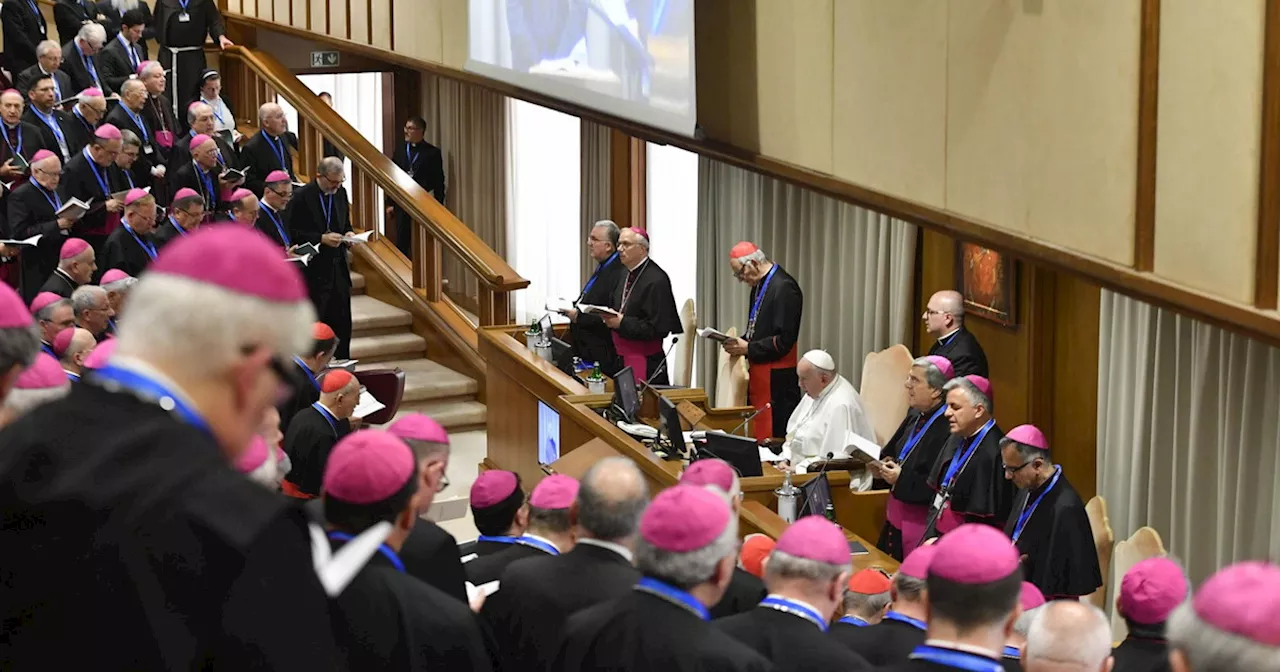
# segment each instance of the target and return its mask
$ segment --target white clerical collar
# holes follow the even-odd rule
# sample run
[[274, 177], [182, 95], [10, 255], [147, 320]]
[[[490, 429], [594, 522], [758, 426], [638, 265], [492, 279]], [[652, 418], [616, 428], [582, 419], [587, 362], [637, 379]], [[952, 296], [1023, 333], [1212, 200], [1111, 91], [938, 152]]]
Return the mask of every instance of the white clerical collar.
[[953, 330], [942, 336], [936, 340], [940, 343], [944, 343], [950, 339], [954, 335], [959, 332], [961, 328], [958, 327]]
[[127, 356], [113, 355], [110, 359], [110, 364], [116, 367], [137, 373], [149, 378], [162, 386], [174, 397], [189, 407], [196, 409], [199, 413], [199, 408], [180, 385], [151, 365], [139, 359]]
[[523, 536], [527, 537], [527, 538], [542, 542], [547, 544], [559, 551], [561, 550], [557, 544], [551, 540], [541, 536], [526, 532]]
[[984, 427], [986, 427], [988, 422], [990, 422], [990, 418], [986, 421], [985, 421], [976, 429], [972, 432], [968, 434], [966, 438], [972, 438], [981, 432]]
[[337, 415], [335, 411], [326, 405], [321, 401], [317, 401], [316, 403], [327, 411], [331, 416], [335, 418], [340, 419]]
[[611, 551], [619, 555], [629, 563], [633, 562], [633, 552], [624, 546], [616, 543], [592, 538], [580, 538], [576, 541], [578, 545], [587, 545], [594, 546]]
[[271, 211], [271, 212], [276, 213], [277, 209], [271, 206], [270, 205], [269, 203], [262, 199], [261, 204], [264, 208], [265, 207]]
[[996, 652], [982, 647], [946, 640], [930, 638], [925, 641], [925, 645], [967, 652], [998, 660], [1002, 659], [1002, 652]]
[[628, 268], [629, 273], [634, 272], [644, 266], [649, 261], [650, 257], [646, 256], [645, 259], [640, 262], [633, 267]]

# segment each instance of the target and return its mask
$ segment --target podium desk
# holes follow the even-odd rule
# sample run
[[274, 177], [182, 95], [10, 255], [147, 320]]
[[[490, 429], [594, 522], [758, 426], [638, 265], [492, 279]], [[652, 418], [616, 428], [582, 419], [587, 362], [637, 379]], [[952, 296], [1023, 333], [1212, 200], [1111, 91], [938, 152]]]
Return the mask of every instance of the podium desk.
[[[742, 505], [739, 518], [740, 524], [739, 532], [743, 536], [755, 533], [763, 534], [776, 540], [789, 525], [774, 510], [757, 501], [747, 500]], [[845, 527], [844, 531], [847, 539], [858, 542], [869, 552], [865, 554], [853, 555], [851, 559], [854, 571], [872, 567], [880, 568], [892, 574], [897, 571], [899, 563], [878, 549], [864, 538]]]

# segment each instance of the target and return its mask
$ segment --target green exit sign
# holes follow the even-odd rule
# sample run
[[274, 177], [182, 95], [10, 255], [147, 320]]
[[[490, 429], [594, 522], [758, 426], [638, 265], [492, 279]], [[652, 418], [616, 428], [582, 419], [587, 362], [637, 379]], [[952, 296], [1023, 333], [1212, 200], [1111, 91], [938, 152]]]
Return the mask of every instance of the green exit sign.
[[310, 55], [311, 57], [311, 67], [315, 68], [334, 67], [338, 67], [340, 60], [338, 51], [312, 51]]

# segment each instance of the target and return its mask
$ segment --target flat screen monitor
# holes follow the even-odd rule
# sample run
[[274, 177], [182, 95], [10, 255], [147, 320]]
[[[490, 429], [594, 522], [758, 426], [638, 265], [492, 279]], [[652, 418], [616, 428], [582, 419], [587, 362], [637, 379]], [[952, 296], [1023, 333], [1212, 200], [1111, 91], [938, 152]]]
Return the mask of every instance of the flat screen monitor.
[[614, 390], [613, 403], [622, 413], [627, 422], [634, 423], [639, 410], [640, 404], [634, 374], [631, 367], [625, 367], [614, 376]]
[[571, 376], [577, 375], [573, 365], [573, 349], [570, 344], [558, 338], [553, 337], [551, 340], [551, 347], [552, 361], [559, 370]]
[[694, 0], [469, 0], [467, 70], [610, 114], [692, 137], [696, 127], [694, 24]]
[[754, 438], [741, 437], [721, 432], [708, 432], [706, 436], [707, 448], [703, 451], [709, 457], [721, 459], [733, 466], [740, 477], [764, 476], [759, 455], [759, 447]]
[[832, 502], [829, 482], [825, 473], [820, 473], [819, 475], [800, 486], [803, 496], [803, 501], [798, 515], [802, 517], [806, 515], [824, 515], [828, 504]]
[[552, 464], [560, 458], [560, 415], [544, 402], [538, 401], [538, 416], [539, 424], [538, 439], [539, 443], [538, 452], [540, 464]]
[[674, 403], [665, 396], [658, 395], [660, 415], [660, 430], [666, 437], [671, 447], [670, 455], [684, 455], [686, 448], [680, 415]]

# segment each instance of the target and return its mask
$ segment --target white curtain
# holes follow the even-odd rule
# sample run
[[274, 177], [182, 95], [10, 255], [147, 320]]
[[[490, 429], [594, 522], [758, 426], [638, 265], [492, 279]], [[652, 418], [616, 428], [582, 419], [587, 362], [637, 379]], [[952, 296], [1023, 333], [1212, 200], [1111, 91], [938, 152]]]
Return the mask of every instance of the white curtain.
[[575, 299], [579, 291], [580, 267], [585, 244], [580, 234], [580, 191], [581, 187], [580, 122], [579, 118], [511, 98], [508, 163], [509, 204], [508, 211], [508, 262], [531, 282], [527, 289], [515, 293], [515, 318], [518, 323], [527, 323], [542, 316], [547, 300], [553, 298]]
[[[585, 246], [595, 222], [609, 218], [612, 211], [611, 141], [612, 131], [609, 127], [586, 120], [581, 120], [581, 185], [580, 208], [581, 229], [579, 233], [582, 247]], [[580, 275], [580, 284], [584, 284], [595, 270], [597, 263], [585, 252], [581, 254]]]
[[[693, 299], [698, 310], [697, 289], [699, 258], [698, 240], [699, 224], [698, 193], [698, 155], [676, 147], [646, 143], [646, 227], [651, 239], [650, 255], [667, 273], [670, 279], [677, 310], [681, 309], [687, 300]], [[673, 352], [671, 335], [664, 339], [664, 351]], [[700, 379], [695, 371], [694, 384]]]
[[1101, 302], [1098, 414], [1098, 491], [1107, 500], [1111, 525], [1118, 540], [1148, 524], [1160, 533], [1169, 552], [1184, 562], [1193, 581], [1199, 581], [1220, 567], [1239, 560], [1280, 557], [1280, 375], [1280, 350], [1104, 289]]
[[[698, 174], [699, 196], [698, 258], [705, 261], [697, 268], [698, 324], [724, 330], [735, 325], [740, 332], [746, 327], [749, 288], [733, 278], [727, 259], [730, 248], [740, 240], [752, 240], [799, 282], [804, 295], [804, 309], [798, 344], [799, 354], [811, 349], [825, 349], [834, 357], [839, 371], [858, 388], [865, 354], [908, 340], [910, 319], [915, 310], [912, 297], [917, 230], [913, 225], [754, 173], [700, 157]], [[713, 395], [715, 378], [715, 349], [700, 344], [696, 356], [704, 387]]]

